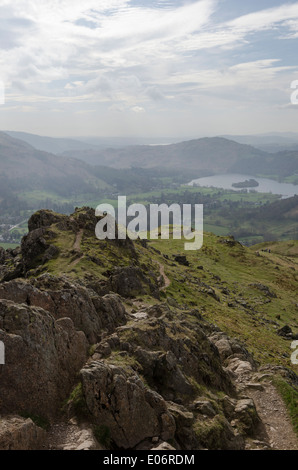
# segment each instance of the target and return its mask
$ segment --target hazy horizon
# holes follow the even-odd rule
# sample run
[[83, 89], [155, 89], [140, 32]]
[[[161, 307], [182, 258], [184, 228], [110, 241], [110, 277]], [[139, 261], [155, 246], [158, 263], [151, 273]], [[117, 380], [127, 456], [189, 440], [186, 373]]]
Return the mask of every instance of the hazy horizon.
[[153, 138], [189, 139], [195, 137], [223, 135], [246, 135], [296, 131], [296, 112], [298, 107], [291, 103], [291, 83], [298, 79], [297, 49], [298, 35], [298, 1], [265, 0], [242, 2], [234, 0], [160, 0], [142, 1], [132, 0], [74, 1], [0, 0], [1, 34], [0, 80], [5, 92], [5, 103], [0, 106], [0, 128], [52, 137]]
[[[181, 135], [169, 136], [165, 135], [155, 136], [154, 135], [150, 136], [131, 134], [132, 135], [112, 135], [108, 136], [104, 135], [74, 135], [76, 136], [68, 135], [61, 135], [39, 134], [30, 131], [26, 131], [18, 129], [0, 129], [0, 132], [11, 134], [22, 134], [30, 136], [31, 135], [36, 137], [54, 139], [66, 139], [86, 142], [94, 140], [123, 141], [127, 140], [129, 141], [133, 140], [138, 141], [161, 141], [161, 145], [166, 145], [165, 141], [168, 140], [170, 144], [175, 142], [179, 142], [199, 139], [220, 137], [221, 138], [245, 137], [260, 138], [264, 137], [268, 138], [272, 137], [272, 139], [287, 139], [295, 143], [298, 139], [298, 132], [269, 132], [250, 134], [251, 133], [235, 134], [226, 134], [222, 133], [214, 134]], [[14, 137], [21, 139], [21, 137]]]

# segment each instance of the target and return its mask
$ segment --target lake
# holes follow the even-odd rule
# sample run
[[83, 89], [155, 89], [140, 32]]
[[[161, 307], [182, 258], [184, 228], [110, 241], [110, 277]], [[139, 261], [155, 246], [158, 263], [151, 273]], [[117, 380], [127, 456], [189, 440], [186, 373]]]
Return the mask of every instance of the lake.
[[291, 184], [287, 183], [280, 183], [276, 181], [265, 178], [260, 178], [253, 176], [249, 175], [235, 174], [223, 174], [200, 178], [193, 180], [188, 184], [192, 186], [196, 184], [202, 187], [212, 187], [225, 189], [232, 190], [238, 190], [232, 186], [233, 183], [237, 183], [242, 182], [246, 180], [253, 179], [259, 183], [259, 187], [247, 188], [247, 191], [253, 190], [262, 193], [270, 193], [280, 195], [284, 198], [292, 197], [293, 196], [298, 195], [298, 185]]

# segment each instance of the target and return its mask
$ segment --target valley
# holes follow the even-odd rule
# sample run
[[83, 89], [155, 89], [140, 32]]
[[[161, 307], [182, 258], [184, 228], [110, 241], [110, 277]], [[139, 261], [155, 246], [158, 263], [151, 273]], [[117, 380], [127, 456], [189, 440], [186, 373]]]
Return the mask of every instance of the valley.
[[[195, 172], [203, 177], [220, 170], [230, 171], [230, 169], [250, 159], [252, 165], [257, 157], [261, 161], [275, 157], [248, 146], [220, 138], [202, 139], [162, 146], [137, 146], [124, 148], [106, 149], [108, 160], [102, 159], [97, 152], [105, 152], [101, 149], [91, 150], [87, 148], [78, 155], [78, 150], [67, 151], [70, 156], [55, 155], [36, 149], [26, 142], [2, 133], [0, 141], [1, 168], [0, 177], [0, 245], [5, 246], [17, 246], [27, 231], [26, 221], [34, 211], [43, 208], [69, 214], [77, 207], [88, 206], [95, 208], [99, 204], [106, 202], [116, 205], [118, 195], [127, 195], [133, 203], [191, 203], [204, 204], [205, 210], [204, 221], [206, 230], [219, 235], [232, 235], [247, 245], [269, 240], [289, 240], [297, 237], [297, 227], [295, 213], [296, 198], [292, 197], [290, 202], [281, 201], [278, 219], [274, 212], [275, 206], [267, 206], [278, 200], [279, 196], [271, 193], [256, 193], [245, 188], [233, 188], [226, 190], [201, 186], [192, 189], [187, 184], [192, 180]], [[278, 155], [283, 164], [283, 177], [276, 166], [275, 178], [293, 179], [298, 167], [298, 161], [294, 153], [288, 170], [285, 165], [286, 159]], [[75, 141], [49, 139], [40, 137], [37, 141], [42, 148], [61, 149], [61, 145], [74, 146]], [[15, 167], [21, 171], [22, 178], [18, 177]], [[261, 206], [266, 207], [266, 217], [261, 210]], [[95, 152], [93, 157], [89, 159], [90, 152]], [[235, 174], [236, 184], [240, 175]], [[30, 142], [37, 143], [31, 136]], [[80, 141], [77, 146], [85, 146]], [[99, 162], [110, 165], [104, 167]], [[291, 191], [295, 195], [295, 185]], [[78, 160], [75, 156], [80, 156], [82, 161]], [[216, 161], [222, 165], [217, 167]], [[259, 171], [257, 167], [252, 173]]]

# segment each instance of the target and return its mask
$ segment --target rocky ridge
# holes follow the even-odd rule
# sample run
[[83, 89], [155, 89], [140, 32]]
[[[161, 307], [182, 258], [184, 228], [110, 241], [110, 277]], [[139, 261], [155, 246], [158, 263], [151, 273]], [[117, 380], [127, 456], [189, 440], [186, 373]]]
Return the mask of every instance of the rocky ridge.
[[[164, 286], [158, 274], [158, 264], [144, 266], [137, 247], [129, 240], [111, 241], [118, 253], [125, 253], [126, 266], [119, 257], [107, 266], [104, 257], [109, 249], [103, 240], [104, 250], [98, 254], [83, 250], [81, 244], [92, 234], [97, 220], [92, 210], [83, 209], [68, 217], [42, 210], [29, 220], [29, 233], [23, 240], [20, 250], [1, 251], [0, 316], [0, 340], [5, 344], [6, 364], [0, 366], [0, 412], [1, 416], [0, 449], [148, 449], [168, 447], [174, 449], [259, 449], [278, 448], [278, 442], [272, 437], [263, 417], [259, 394], [271, 389], [275, 370], [259, 371], [259, 365], [241, 342], [229, 336], [204, 318], [196, 308], [188, 309], [158, 297]], [[65, 239], [71, 233], [74, 245], [82, 229], [85, 237], [77, 244], [68, 265], [80, 255], [104, 274], [96, 275], [85, 272], [83, 277], [48, 272], [48, 262], [66, 256], [58, 241], [60, 231]], [[281, 367], [279, 371], [293, 384], [298, 378]], [[290, 446], [298, 446], [293, 433]], [[47, 423], [42, 430], [40, 417]], [[147, 301], [138, 300], [146, 293]]]

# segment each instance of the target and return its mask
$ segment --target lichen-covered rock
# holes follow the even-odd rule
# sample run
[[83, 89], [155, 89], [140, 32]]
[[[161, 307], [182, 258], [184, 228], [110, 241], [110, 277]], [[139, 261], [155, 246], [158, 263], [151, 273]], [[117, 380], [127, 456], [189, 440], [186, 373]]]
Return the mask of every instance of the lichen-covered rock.
[[256, 367], [256, 364], [252, 356], [246, 348], [240, 342], [233, 338], [231, 338], [223, 332], [214, 332], [208, 336], [209, 340], [215, 345], [219, 352], [222, 361], [225, 365], [229, 365], [231, 370], [233, 370], [233, 362], [235, 359], [235, 363], [241, 361], [246, 362], [250, 364], [249, 369], [253, 371]]
[[109, 365], [101, 361], [95, 361], [81, 370], [81, 378], [86, 404], [91, 415], [94, 423], [106, 426], [109, 430], [112, 441], [117, 447], [126, 449], [133, 448], [143, 441], [158, 435], [162, 440], [173, 439], [175, 432], [175, 421], [168, 411], [164, 399], [157, 393], [147, 388], [139, 377], [134, 371], [117, 366]]
[[25, 304], [17, 304], [11, 301], [1, 299], [0, 304], [0, 340], [5, 344], [5, 364], [0, 367], [1, 380], [0, 385], [0, 413], [19, 413], [24, 411], [49, 417], [54, 414], [68, 394], [74, 382], [77, 373], [86, 361], [87, 355], [87, 341], [84, 333], [75, 330], [72, 320], [68, 318], [62, 318], [56, 321], [50, 313], [40, 308], [29, 306]]
[[46, 227], [49, 227], [54, 224], [67, 220], [69, 218], [65, 215], [56, 213], [54, 211], [48, 210], [41, 210], [36, 212], [29, 218], [28, 225], [29, 232], [31, 232], [38, 229]]
[[23, 238], [21, 244], [22, 261], [24, 273], [38, 266], [42, 265], [47, 261], [58, 256], [59, 252], [58, 248], [49, 242], [57, 235], [48, 228], [41, 227], [30, 232], [25, 236]]
[[109, 280], [109, 284], [110, 290], [117, 293], [123, 297], [133, 297], [147, 293], [154, 293], [158, 294], [158, 280], [152, 272], [151, 277], [145, 274], [139, 266], [129, 266], [127, 267], [118, 267], [113, 270], [110, 274]]
[[17, 303], [26, 303], [27, 305], [40, 307], [47, 311], [56, 319], [67, 317], [71, 318], [76, 328], [82, 331], [86, 334], [87, 338], [90, 343], [96, 343], [100, 338], [104, 331], [111, 332], [118, 326], [126, 323], [126, 312], [120, 298], [117, 294], [108, 294], [102, 297], [97, 294], [92, 290], [63, 278], [43, 274], [30, 282], [23, 280], [14, 280], [0, 284], [0, 299], [12, 300]]
[[244, 433], [250, 436], [253, 436], [257, 426], [261, 422], [257, 412], [254, 402], [251, 398], [243, 398], [238, 401], [234, 411], [235, 415], [235, 419], [241, 422], [240, 428], [242, 428]]
[[128, 353], [141, 365], [141, 372], [150, 386], [154, 387], [167, 400], [173, 401], [181, 395], [191, 399], [195, 390], [190, 378], [199, 384], [209, 387], [211, 385], [216, 389], [231, 394], [235, 392], [234, 387], [228, 375], [223, 369], [217, 348], [209, 340], [203, 330], [199, 325], [188, 324], [183, 315], [180, 320], [178, 312], [173, 319], [173, 312], [169, 311], [159, 318], [153, 317], [142, 319], [118, 328], [117, 333], [119, 339], [118, 348], [122, 350], [122, 345], [129, 343]]

